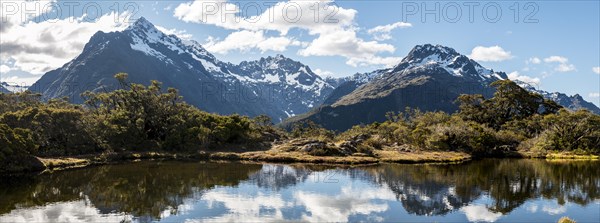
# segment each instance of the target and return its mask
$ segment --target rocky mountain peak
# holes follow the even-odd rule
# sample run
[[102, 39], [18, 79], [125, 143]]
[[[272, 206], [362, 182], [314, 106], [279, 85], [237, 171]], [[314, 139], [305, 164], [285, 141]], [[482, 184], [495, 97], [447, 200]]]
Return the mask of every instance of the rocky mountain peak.
[[440, 45], [425, 44], [415, 46], [403, 60], [394, 68], [392, 72], [412, 71], [416, 71], [420, 70], [425, 71], [434, 72], [434, 70], [444, 70], [449, 74], [454, 76], [466, 78], [472, 81], [480, 82], [486, 85], [494, 81], [507, 78], [506, 74], [501, 72], [495, 72], [491, 69], [487, 69], [468, 57], [459, 53], [452, 48]]
[[288, 58], [281, 54], [278, 54], [274, 56], [269, 56], [261, 58], [259, 62], [266, 64], [276, 65], [280, 65], [294, 63], [300, 63], [297, 61], [295, 61], [289, 58]]
[[431, 58], [434, 56], [442, 60], [446, 60], [462, 56], [462, 55], [457, 52], [452, 48], [440, 45], [424, 44], [415, 46], [403, 60], [404, 61], [411, 61], [415, 62], [425, 60], [423, 59]]
[[133, 30], [147, 30], [145, 31], [156, 29], [156, 27], [149, 21], [145, 18], [143, 17], [141, 17], [137, 20], [126, 29]]

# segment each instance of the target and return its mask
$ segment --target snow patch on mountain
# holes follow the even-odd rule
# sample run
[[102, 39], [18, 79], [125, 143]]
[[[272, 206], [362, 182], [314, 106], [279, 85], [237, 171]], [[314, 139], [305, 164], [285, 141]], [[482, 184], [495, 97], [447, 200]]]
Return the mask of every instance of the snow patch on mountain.
[[495, 81], [495, 80], [506, 79], [506, 75], [503, 73], [494, 72], [493, 70], [485, 68], [476, 62], [448, 47], [437, 45], [426, 44], [416, 46], [409, 54], [409, 55], [402, 60], [400, 64], [395, 67], [393, 71], [407, 70], [427, 70], [439, 67], [447, 71], [448, 74], [459, 77], [468, 77], [486, 84]]

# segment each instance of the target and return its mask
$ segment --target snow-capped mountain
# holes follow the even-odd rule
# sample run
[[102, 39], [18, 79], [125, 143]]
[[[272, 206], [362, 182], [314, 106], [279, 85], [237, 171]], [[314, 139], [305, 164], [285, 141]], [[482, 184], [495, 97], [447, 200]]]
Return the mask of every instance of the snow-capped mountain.
[[307, 66], [297, 61], [287, 58], [282, 55], [277, 55], [274, 57], [271, 56], [254, 61], [245, 61], [240, 63], [235, 69], [240, 75], [235, 77], [240, 81], [248, 86], [256, 92], [261, 92], [269, 100], [274, 102], [277, 107], [273, 108], [284, 111], [288, 117], [307, 112], [311, 108], [321, 105], [326, 96], [330, 94], [335, 88], [332, 86], [315, 73]]
[[[329, 97], [325, 102], [323, 106], [308, 113], [291, 118], [282, 123], [282, 127], [289, 127], [294, 123], [309, 120], [316, 122], [329, 129], [342, 131], [359, 124], [366, 124], [385, 121], [385, 114], [390, 111], [403, 112], [406, 107], [417, 108], [423, 111], [444, 111], [450, 113], [454, 112], [459, 108], [454, 102], [460, 94], [481, 94], [487, 98], [492, 97], [495, 89], [488, 85], [495, 81], [508, 78], [506, 74], [485, 68], [476, 62], [448, 47], [437, 45], [426, 44], [415, 46], [398, 65], [391, 69], [356, 75], [350, 80], [340, 85]], [[367, 81], [363, 85], [362, 80]]]
[[441, 68], [450, 74], [457, 77], [462, 77], [468, 80], [489, 84], [494, 81], [508, 78], [504, 72], [494, 72], [493, 70], [485, 68], [475, 61], [457, 52], [453, 49], [449, 47], [438, 45], [425, 44], [414, 47], [409, 53], [391, 72], [397, 72], [401, 71], [406, 72], [412, 72], [425, 71], [437, 68]]
[[583, 97], [578, 94], [571, 96], [563, 93], [557, 92], [550, 92], [538, 89], [529, 83], [524, 82], [519, 80], [512, 80], [517, 84], [528, 91], [537, 93], [541, 95], [546, 99], [555, 101], [560, 105], [571, 110], [576, 110], [585, 109], [600, 115], [600, 109], [594, 104], [584, 100]]
[[[174, 35], [166, 35], [144, 18], [140, 19], [123, 31], [110, 33], [98, 32], [89, 41], [80, 55], [60, 68], [47, 73], [29, 89], [42, 93], [47, 98], [69, 97], [74, 103], [82, 103], [81, 93], [88, 91], [101, 91], [115, 89], [119, 85], [112, 76], [119, 72], [129, 73], [128, 81], [135, 83], [149, 84], [151, 80], [157, 80], [163, 83], [165, 87], [177, 88], [187, 102], [209, 112], [224, 114], [236, 113], [251, 116], [267, 114], [276, 122], [293, 115], [306, 112], [313, 107], [320, 105], [326, 95], [332, 91], [333, 87], [311, 71], [309, 67], [280, 55], [249, 62], [243, 62], [238, 65], [220, 61], [197, 42], [184, 40]], [[283, 100], [285, 93], [290, 100]]]

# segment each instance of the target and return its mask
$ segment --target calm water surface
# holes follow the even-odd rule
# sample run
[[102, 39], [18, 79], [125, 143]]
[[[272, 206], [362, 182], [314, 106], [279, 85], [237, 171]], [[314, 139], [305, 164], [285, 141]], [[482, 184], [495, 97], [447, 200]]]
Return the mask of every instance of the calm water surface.
[[383, 165], [354, 168], [331, 167], [308, 165], [287, 165], [153, 161], [107, 166], [94, 167], [26, 177], [0, 178], [0, 222], [67, 222], [71, 221], [90, 222], [141, 222], [160, 221], [164, 222], [245, 221], [261, 222], [276, 221], [349, 221], [460, 222], [470, 221], [487, 222], [556, 222], [561, 216], [568, 216], [580, 222], [600, 222], [600, 163], [588, 161], [566, 162], [549, 162], [542, 160], [482, 160], [459, 165]]

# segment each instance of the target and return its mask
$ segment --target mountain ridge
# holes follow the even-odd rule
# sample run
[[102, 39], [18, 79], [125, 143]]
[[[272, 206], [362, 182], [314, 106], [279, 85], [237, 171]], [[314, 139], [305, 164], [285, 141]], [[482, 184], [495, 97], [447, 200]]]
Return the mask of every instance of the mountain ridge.
[[[276, 123], [291, 117], [309, 112], [313, 115], [321, 106], [344, 107], [364, 102], [375, 103], [363, 108], [368, 110], [365, 122], [380, 121], [381, 112], [372, 110], [380, 103], [387, 104], [380, 109], [403, 110], [403, 106], [420, 107], [426, 110], [454, 111], [457, 107], [453, 103], [456, 96], [463, 93], [482, 93], [489, 98], [494, 90], [488, 87], [491, 82], [502, 79], [508, 79], [506, 73], [485, 68], [475, 61], [449, 47], [429, 44], [417, 45], [394, 67], [356, 74], [342, 78], [324, 78], [314, 73], [309, 66], [279, 54], [241, 62], [237, 64], [221, 61], [196, 41], [182, 39], [174, 35], [168, 35], [160, 31], [149, 21], [142, 17], [122, 31], [105, 33], [100, 31], [94, 34], [84, 48], [81, 54], [61, 67], [46, 73], [29, 89], [42, 93], [46, 99], [68, 96], [74, 103], [82, 103], [81, 93], [87, 90], [98, 92], [112, 90], [120, 87], [112, 75], [121, 72], [129, 73], [129, 81], [147, 85], [152, 80], [158, 80], [166, 87], [178, 88], [185, 101], [208, 112], [223, 114], [239, 114], [251, 116], [266, 114]], [[600, 114], [600, 109], [579, 97], [559, 93], [553, 94], [547, 92], [542, 94], [546, 97], [557, 95], [558, 103], [572, 109], [587, 108]], [[376, 103], [377, 99], [386, 97], [396, 93], [393, 100]], [[350, 116], [360, 119], [359, 114]], [[420, 102], [430, 100], [429, 104]]]
[[[98, 92], [117, 88], [118, 84], [113, 75], [120, 72], [129, 73], [129, 82], [149, 84], [151, 80], [157, 80], [163, 83], [165, 87], [173, 87], [179, 89], [181, 94], [187, 102], [209, 112], [224, 114], [236, 113], [251, 116], [266, 114], [278, 122], [293, 115], [306, 112], [315, 106], [319, 106], [324, 98], [334, 87], [328, 84], [305, 65], [280, 55], [243, 62], [237, 65], [219, 60], [198, 43], [181, 39], [174, 35], [164, 34], [146, 19], [142, 17], [124, 30], [110, 33], [98, 32], [92, 36], [80, 55], [61, 67], [45, 74], [30, 89], [43, 94], [45, 98], [69, 97], [74, 103], [82, 103], [81, 93], [87, 90]], [[254, 65], [261, 67], [261, 62], [276, 61], [277, 66], [271, 67], [268, 73], [277, 76], [278, 81], [260, 80], [251, 78], [257, 72], [251, 69]], [[292, 99], [284, 100], [282, 95], [292, 95]]]
[[[390, 111], [395, 112], [403, 112], [406, 107], [417, 108], [423, 111], [441, 111], [449, 113], [455, 112], [459, 107], [454, 103], [459, 94], [481, 94], [487, 98], [491, 98], [496, 89], [489, 86], [493, 81], [509, 79], [506, 73], [485, 68], [475, 61], [457, 52], [451, 48], [439, 45], [424, 44], [415, 46], [401, 62], [393, 68], [369, 75], [370, 80], [365, 83], [361, 83], [349, 81], [340, 85], [325, 101], [324, 105], [305, 114], [285, 120], [281, 125], [288, 129], [295, 123], [306, 121], [313, 121], [328, 129], [342, 131], [350, 128], [355, 125], [366, 124], [385, 121], [385, 114]], [[586, 103], [576, 100], [559, 100], [558, 103], [568, 108], [577, 108], [582, 106], [570, 106], [571, 102], [594, 106], [590, 102]]]

